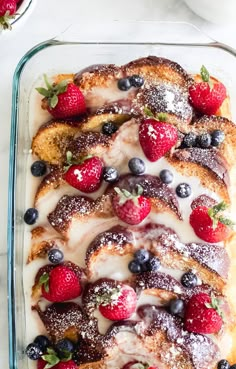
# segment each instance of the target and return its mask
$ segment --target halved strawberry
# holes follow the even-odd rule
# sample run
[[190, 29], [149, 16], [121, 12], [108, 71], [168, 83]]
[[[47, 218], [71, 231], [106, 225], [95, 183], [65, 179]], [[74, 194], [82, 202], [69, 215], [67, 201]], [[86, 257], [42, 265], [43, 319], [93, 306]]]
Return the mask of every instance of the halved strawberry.
[[176, 128], [172, 125], [166, 122], [166, 116], [162, 114], [158, 114], [157, 119], [144, 119], [140, 125], [139, 130], [139, 141], [144, 153], [148, 159], [152, 162], [156, 161], [167, 153], [176, 143], [178, 139], [178, 132]]
[[136, 308], [137, 302], [137, 296], [133, 288], [127, 285], [118, 286], [114, 288], [103, 295], [97, 297], [97, 302], [99, 310], [104, 317], [108, 319], [113, 321], [118, 320], [128, 319], [134, 312]]
[[214, 207], [209, 208], [205, 206], [199, 206], [195, 207], [190, 215], [190, 223], [193, 228], [196, 235], [200, 238], [207, 242], [213, 243], [216, 242], [220, 242], [226, 239], [229, 235], [231, 231], [229, 227], [232, 227], [233, 223], [232, 221], [224, 217], [222, 212], [227, 208], [227, 205], [223, 202], [213, 206]]
[[61, 265], [59, 265], [54, 268], [48, 273], [43, 273], [38, 282], [42, 285], [42, 296], [48, 300], [52, 302], [60, 302], [73, 299], [81, 295], [82, 290], [78, 276], [68, 267]]
[[82, 93], [76, 85], [72, 83], [68, 83], [66, 79], [57, 84], [50, 84], [48, 80], [46, 75], [44, 75], [44, 78], [47, 89], [42, 87], [36, 88], [39, 93], [45, 97], [42, 101], [42, 108], [48, 110], [53, 117], [61, 119], [80, 115], [86, 112], [85, 98]]
[[113, 197], [112, 202], [113, 208], [117, 216], [123, 221], [129, 224], [133, 225], [138, 224], [147, 217], [151, 210], [151, 205], [150, 200], [142, 195], [143, 189], [139, 184], [137, 187], [137, 192], [131, 193], [124, 189], [121, 190], [117, 187], [114, 188], [116, 193]]
[[208, 294], [204, 293], [198, 293], [200, 294], [193, 295], [189, 301], [186, 307], [185, 315], [184, 319], [185, 323], [185, 329], [191, 332], [195, 333], [204, 334], [208, 334], [217, 333], [221, 329], [223, 322], [222, 317], [222, 313], [219, 308], [220, 301], [213, 296], [211, 298]]
[[[75, 164], [69, 165], [67, 170], [63, 177], [68, 184], [77, 189], [81, 191], [86, 193], [90, 193], [98, 190], [101, 185], [102, 176], [103, 170], [103, 163], [101, 159], [95, 156], [94, 157], [86, 158], [79, 163], [80, 164]], [[69, 152], [67, 152], [67, 160], [70, 164], [72, 154]]]
[[189, 91], [190, 101], [194, 108], [201, 113], [209, 115], [214, 115], [220, 107], [225, 99], [227, 95], [226, 89], [224, 85], [220, 82], [212, 83], [210, 79], [210, 75], [206, 68], [203, 65], [201, 68], [201, 74], [202, 82], [198, 83], [195, 83], [189, 87]]

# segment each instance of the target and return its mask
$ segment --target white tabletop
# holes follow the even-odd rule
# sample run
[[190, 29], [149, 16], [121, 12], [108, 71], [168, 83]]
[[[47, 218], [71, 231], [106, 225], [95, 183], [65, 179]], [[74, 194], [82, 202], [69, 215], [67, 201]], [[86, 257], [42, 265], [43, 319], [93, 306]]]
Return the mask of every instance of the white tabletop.
[[[101, 22], [108, 20], [158, 20], [185, 21], [194, 24], [209, 35], [218, 40], [227, 43], [236, 48], [236, 41], [235, 34], [236, 26], [218, 26], [208, 22], [195, 15], [181, 0], [120, 0], [116, 1], [104, 0], [69, 0], [65, 1], [51, 0], [32, 0], [36, 3], [31, 15], [24, 22], [11, 32], [6, 32], [0, 36], [0, 164], [0, 176], [1, 180], [0, 193], [0, 233], [1, 237], [0, 250], [0, 259], [1, 263], [0, 274], [0, 330], [1, 334], [0, 357], [0, 367], [6, 369], [9, 367], [8, 360], [8, 347], [7, 332], [8, 328], [7, 313], [7, 208], [8, 170], [9, 138], [10, 131], [12, 78], [17, 63], [27, 50], [38, 43], [59, 34], [70, 25], [85, 20], [91, 23], [91, 28], [94, 20]], [[215, 0], [215, 5], [219, 4], [219, 0]]]

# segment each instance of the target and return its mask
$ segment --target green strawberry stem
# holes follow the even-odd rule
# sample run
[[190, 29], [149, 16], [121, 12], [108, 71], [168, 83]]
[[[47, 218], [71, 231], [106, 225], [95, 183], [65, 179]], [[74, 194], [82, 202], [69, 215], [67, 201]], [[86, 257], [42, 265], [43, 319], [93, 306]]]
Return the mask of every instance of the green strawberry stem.
[[216, 298], [212, 292], [211, 297], [211, 301], [210, 303], [206, 303], [205, 306], [208, 308], [213, 308], [219, 315], [223, 320], [224, 316], [223, 312], [220, 308], [220, 305], [222, 305], [222, 300]]
[[84, 156], [77, 160], [75, 160], [73, 159], [73, 155], [71, 151], [67, 151], [66, 154], [66, 165], [64, 165], [64, 172], [67, 172], [69, 168], [73, 165], [82, 164], [84, 161], [93, 157], [93, 155], [88, 155]]
[[40, 278], [39, 280], [39, 284], [43, 286], [44, 286], [45, 291], [48, 293], [49, 291], [49, 274], [47, 273], [43, 273]]
[[18, 14], [16, 13], [12, 15], [11, 16], [10, 11], [6, 11], [6, 13], [2, 16], [0, 16], [0, 28], [4, 29], [8, 29], [11, 30], [12, 28], [11, 23], [10, 25], [10, 20], [15, 19], [15, 16]]
[[143, 191], [143, 187], [141, 185], [137, 184], [137, 191], [134, 190], [131, 194], [127, 189], [121, 189], [117, 187], [114, 188], [115, 192], [118, 194], [119, 198], [119, 205], [124, 205], [128, 200], [132, 200], [137, 207], [138, 203], [138, 198], [142, 195]]
[[146, 116], [150, 117], [158, 121], [165, 122], [167, 121], [167, 114], [162, 112], [159, 113], [155, 116], [150, 109], [146, 106], [145, 106], [143, 110]]
[[117, 286], [116, 288], [112, 288], [109, 292], [101, 294], [96, 296], [96, 305], [98, 306], [103, 305], [101, 306], [106, 306], [111, 304], [116, 305], [116, 304], [121, 293], [121, 286]]
[[43, 355], [42, 358], [43, 360], [47, 362], [45, 369], [49, 369], [53, 367], [59, 363], [60, 362], [66, 362], [72, 359], [72, 353], [67, 352], [63, 352], [63, 358], [59, 358], [57, 355], [57, 354], [54, 349], [50, 348], [47, 349], [47, 354]]
[[50, 82], [49, 82], [46, 74], [44, 74], [44, 79], [47, 89], [42, 87], [40, 87], [36, 88], [37, 91], [47, 99], [48, 106], [51, 108], [55, 108], [58, 103], [58, 95], [67, 91], [68, 82], [67, 80], [63, 80], [57, 84], [50, 84]]
[[219, 222], [231, 228], [232, 228], [234, 224], [230, 219], [226, 218], [222, 215], [222, 212], [227, 209], [228, 205], [224, 202], [221, 202], [208, 209], [208, 214], [212, 220], [213, 224], [213, 229], [217, 229], [216, 228]]
[[210, 75], [208, 71], [204, 65], [203, 64], [200, 70], [200, 74], [203, 81], [203, 82], [207, 82], [209, 85], [211, 91], [213, 87], [213, 84], [211, 80], [210, 79]]

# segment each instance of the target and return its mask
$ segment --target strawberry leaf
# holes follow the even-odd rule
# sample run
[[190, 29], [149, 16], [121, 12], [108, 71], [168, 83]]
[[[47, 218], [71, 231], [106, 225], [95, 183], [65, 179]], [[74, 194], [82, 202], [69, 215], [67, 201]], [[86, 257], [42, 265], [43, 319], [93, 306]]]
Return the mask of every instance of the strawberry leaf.
[[157, 115], [157, 119], [162, 122], [166, 122], [167, 120], [167, 114], [165, 113], [160, 113]]
[[16, 14], [11, 15], [9, 10], [2, 16], [0, 16], [0, 30], [1, 28], [3, 29], [7, 29], [11, 30], [12, 28], [11, 23], [10, 25], [10, 20], [15, 18]]
[[221, 216], [220, 215], [219, 220], [220, 222], [225, 225], [231, 228], [234, 228], [232, 227], [236, 224], [233, 222], [229, 219], [225, 218]]
[[67, 80], [63, 80], [58, 84], [57, 84], [55, 88], [57, 93], [57, 95], [63, 93], [67, 90], [68, 82]]
[[49, 105], [51, 108], [55, 108], [58, 102], [58, 98], [57, 95], [53, 95], [50, 99], [49, 101]]
[[99, 306], [99, 305], [106, 306], [111, 304], [115, 305], [116, 304], [119, 297], [121, 293], [121, 286], [117, 286], [116, 288], [112, 288], [109, 292], [101, 294], [96, 296], [96, 305]]
[[200, 70], [201, 77], [204, 82], [209, 82], [210, 78], [210, 75], [208, 71], [204, 65], [203, 64]]
[[39, 93], [45, 97], [50, 97], [50, 92], [46, 89], [42, 87], [39, 87], [35, 89], [39, 92]]
[[225, 202], [221, 202], [208, 209], [208, 214], [210, 217], [212, 221], [212, 225], [213, 229], [216, 229], [218, 222], [220, 222], [225, 225], [231, 228], [232, 228], [234, 224], [231, 220], [224, 217], [223, 215], [219, 214], [220, 213], [225, 210], [226, 210], [228, 206]]
[[67, 351], [63, 351], [63, 358], [61, 360], [62, 362], [66, 362], [72, 359], [72, 353], [71, 353]]
[[46, 74], [43, 75], [46, 86], [48, 89], [49, 90], [53, 89], [52, 88], [52, 86], [49, 82]]
[[39, 280], [39, 284], [43, 286], [44, 286], [45, 291], [48, 292], [49, 292], [49, 274], [47, 273], [43, 273]]
[[146, 115], [149, 117], [154, 117], [154, 115], [150, 109], [146, 106], [143, 108], [143, 111], [145, 114]]

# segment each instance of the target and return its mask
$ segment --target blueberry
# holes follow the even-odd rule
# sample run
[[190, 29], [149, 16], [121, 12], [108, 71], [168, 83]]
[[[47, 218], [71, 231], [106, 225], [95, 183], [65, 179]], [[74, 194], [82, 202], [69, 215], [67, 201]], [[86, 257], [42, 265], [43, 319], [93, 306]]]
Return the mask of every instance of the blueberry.
[[118, 129], [117, 125], [112, 122], [107, 122], [103, 124], [102, 129], [102, 133], [108, 136], [110, 136], [115, 133]]
[[28, 345], [26, 349], [26, 355], [27, 355], [29, 359], [34, 360], [38, 360], [43, 354], [43, 353], [39, 345], [35, 343], [32, 343]]
[[236, 369], [236, 364], [235, 364], [231, 366], [230, 365], [230, 369]]
[[207, 133], [203, 133], [205, 134], [200, 135], [197, 137], [197, 141], [198, 145], [202, 148], [208, 148], [211, 144], [211, 135]]
[[166, 169], [162, 170], [159, 174], [159, 176], [162, 182], [168, 184], [172, 182], [173, 180], [173, 174], [170, 170]]
[[187, 148], [194, 147], [196, 145], [196, 141], [197, 137], [195, 133], [191, 132], [187, 134], [186, 134], [183, 139], [183, 143], [184, 147], [189, 147]]
[[132, 273], [136, 274], [141, 272], [142, 271], [141, 269], [141, 265], [137, 262], [139, 261], [133, 260], [129, 263], [128, 267], [131, 273]]
[[35, 161], [31, 166], [31, 172], [33, 176], [38, 177], [42, 176], [46, 173], [47, 169], [46, 163], [42, 161]]
[[137, 250], [134, 255], [134, 259], [140, 264], [143, 264], [149, 260], [150, 256], [149, 251], [148, 251], [144, 249], [139, 249], [141, 250]]
[[181, 198], [186, 198], [190, 196], [191, 194], [191, 188], [189, 184], [185, 183], [183, 183], [179, 184], [176, 188], [176, 192], [177, 196], [179, 196]]
[[63, 339], [57, 342], [56, 346], [55, 346], [57, 351], [61, 353], [72, 353], [74, 350], [74, 345], [70, 340], [65, 338], [66, 339]]
[[159, 259], [155, 257], [150, 257], [150, 259], [144, 264], [147, 268], [147, 271], [151, 271], [154, 272], [159, 270], [161, 264]]
[[174, 299], [170, 301], [169, 309], [171, 314], [175, 315], [177, 314], [181, 314], [183, 312], [184, 306], [184, 302], [180, 299]]
[[45, 353], [47, 349], [50, 345], [50, 341], [47, 336], [42, 335], [37, 336], [34, 340], [34, 343], [38, 345], [42, 351], [44, 353]]
[[119, 89], [123, 91], [126, 91], [130, 89], [131, 87], [130, 79], [128, 78], [121, 78], [123, 79], [119, 79], [117, 84]]
[[48, 253], [48, 260], [53, 264], [57, 264], [61, 263], [64, 257], [64, 255], [62, 251], [56, 248], [49, 250]]
[[139, 158], [133, 157], [135, 158], [130, 159], [128, 163], [129, 168], [132, 174], [137, 175], [143, 174], [145, 171], [145, 164], [143, 160]]
[[197, 280], [198, 282], [196, 274], [192, 273], [194, 272], [189, 271], [189, 272], [184, 273], [181, 278], [181, 282], [184, 287], [191, 288], [195, 287], [197, 284]]
[[211, 145], [216, 147], [220, 145], [224, 140], [225, 139], [225, 135], [223, 131], [219, 130], [214, 130], [211, 134]]
[[136, 88], [140, 87], [144, 84], [144, 80], [143, 77], [142, 77], [138, 75], [131, 75], [133, 76], [129, 77], [129, 79], [131, 86], [136, 87]]
[[24, 219], [25, 223], [29, 225], [33, 225], [36, 221], [38, 217], [38, 210], [34, 208], [31, 208], [27, 209], [27, 210], [24, 215]]
[[116, 168], [112, 167], [105, 167], [103, 171], [103, 177], [104, 181], [109, 182], [107, 183], [112, 183], [118, 181], [119, 177], [119, 174]]
[[217, 369], [227, 369], [232, 368], [227, 360], [221, 360], [218, 362]]

